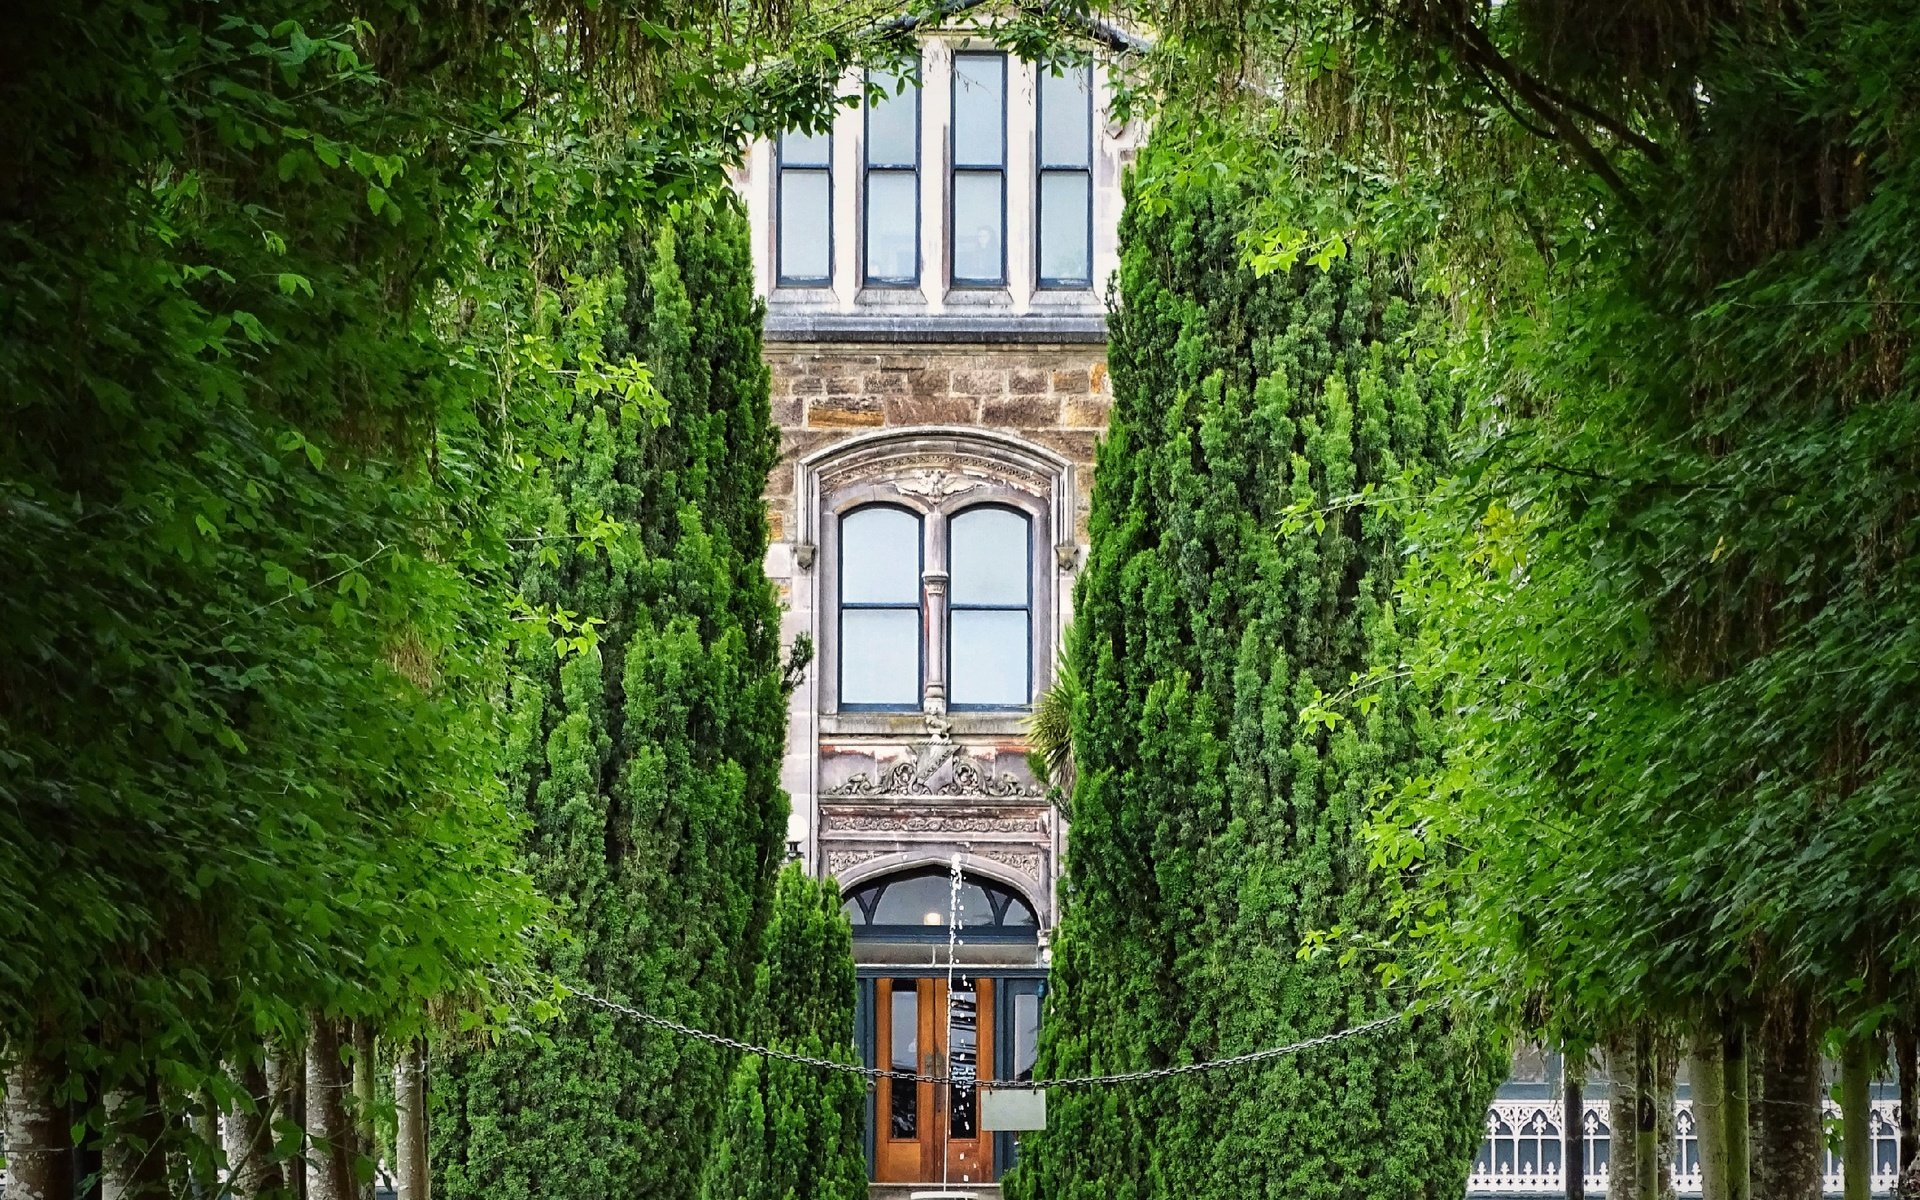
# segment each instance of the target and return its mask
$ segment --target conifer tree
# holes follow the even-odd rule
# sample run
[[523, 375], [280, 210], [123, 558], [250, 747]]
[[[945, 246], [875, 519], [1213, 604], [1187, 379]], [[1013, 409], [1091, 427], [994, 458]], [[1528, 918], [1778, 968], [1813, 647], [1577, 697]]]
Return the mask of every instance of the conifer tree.
[[[788, 806], [777, 780], [785, 735], [776, 597], [761, 568], [768, 534], [760, 496], [777, 450], [759, 338], [762, 310], [752, 293], [745, 220], [727, 199], [685, 206], [657, 228], [632, 235], [620, 254], [625, 305], [606, 350], [646, 362], [665, 408], [660, 423], [617, 395], [582, 396], [573, 415], [563, 467], [554, 474], [543, 535], [526, 562], [522, 594], [532, 609], [594, 637], [526, 639], [512, 701], [517, 771], [511, 781], [528, 817], [525, 861], [570, 933], [548, 956], [555, 975], [602, 996], [706, 1029], [739, 1033], [745, 1022]], [[721, 1051], [576, 1002], [543, 1035], [453, 1056], [433, 1081], [435, 1194], [451, 1200], [533, 1197], [692, 1199], [733, 1062]], [[622, 529], [608, 542], [575, 536], [606, 518]]]
[[[859, 1077], [754, 1057], [743, 1059], [734, 1072], [723, 1122], [703, 1179], [702, 1200], [859, 1200], [868, 1190], [861, 1128], [865, 1115], [865, 1084]], [[780, 874], [755, 989], [756, 1013], [749, 1035], [755, 1043], [802, 1055], [852, 1062], [856, 987], [850, 928], [833, 881], [813, 879], [795, 864]]]
[[[1080, 672], [1071, 721], [1075, 782], [1065, 901], [1038, 1061], [1040, 1075], [1102, 1073], [1210, 1060], [1342, 1029], [1390, 1014], [1405, 1001], [1381, 985], [1373, 955], [1394, 884], [1371, 871], [1360, 832], [1379, 791], [1431, 761], [1432, 715], [1397, 676], [1393, 601], [1399, 527], [1379, 495], [1422, 486], [1442, 452], [1456, 404], [1419, 361], [1420, 315], [1385, 265], [1358, 258], [1258, 275], [1238, 265], [1249, 190], [1212, 178], [1178, 180], [1170, 120], [1155, 133], [1166, 202], [1127, 204], [1109, 351], [1116, 407], [1096, 465], [1089, 561], [1078, 587], [1069, 658]], [[1115, 1088], [1053, 1093], [1046, 1133], [1027, 1136], [1007, 1191], [1018, 1200], [1244, 1200], [1249, 1197], [1453, 1200], [1461, 1194], [1490, 1091], [1503, 1064], [1470, 1034], [1425, 1018], [1254, 1067]], [[1359, 955], [1298, 953], [1314, 932], [1335, 930]]]

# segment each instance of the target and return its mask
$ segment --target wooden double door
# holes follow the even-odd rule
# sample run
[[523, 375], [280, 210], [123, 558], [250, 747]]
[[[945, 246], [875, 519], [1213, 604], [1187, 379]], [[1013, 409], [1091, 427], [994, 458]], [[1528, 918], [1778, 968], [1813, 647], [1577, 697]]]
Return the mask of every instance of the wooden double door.
[[952, 1086], [884, 1079], [877, 1081], [875, 1112], [875, 1177], [878, 1182], [925, 1182], [946, 1179], [955, 1184], [983, 1184], [993, 1180], [993, 1136], [980, 1128], [979, 1091], [957, 1081], [991, 1079], [994, 1050], [993, 979], [955, 979], [951, 993], [953, 1012], [949, 1029], [947, 983], [944, 978], [904, 978], [876, 979], [874, 1013], [879, 1066], [926, 1075], [951, 1075], [956, 1081]]

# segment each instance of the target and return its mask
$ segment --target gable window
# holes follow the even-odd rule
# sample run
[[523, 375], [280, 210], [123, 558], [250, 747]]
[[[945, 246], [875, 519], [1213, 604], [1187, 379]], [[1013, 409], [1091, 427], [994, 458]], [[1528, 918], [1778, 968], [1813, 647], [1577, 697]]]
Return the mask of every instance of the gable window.
[[950, 522], [949, 703], [955, 709], [1017, 707], [1028, 703], [1031, 689], [1031, 542], [1029, 518], [1014, 509], [995, 507], [968, 508]]
[[865, 108], [864, 233], [863, 283], [868, 286], [911, 287], [919, 283], [920, 80], [917, 63], [908, 74], [877, 70], [867, 73], [868, 84], [886, 93], [883, 98]]
[[1036, 263], [1039, 287], [1053, 289], [1084, 289], [1092, 286], [1092, 103], [1091, 66], [1083, 65], [1052, 70], [1043, 68], [1038, 71], [1038, 87]]
[[957, 286], [1003, 286], [1006, 282], [1005, 237], [1006, 185], [1006, 56], [995, 52], [958, 52], [953, 57], [951, 142], [950, 243], [952, 282]]
[[829, 286], [832, 269], [831, 191], [831, 134], [788, 131], [777, 142], [777, 283], [784, 286]]
[[917, 710], [921, 705], [923, 604], [920, 518], [905, 509], [879, 504], [854, 510], [842, 519], [840, 534], [840, 692], [843, 705], [849, 708]]

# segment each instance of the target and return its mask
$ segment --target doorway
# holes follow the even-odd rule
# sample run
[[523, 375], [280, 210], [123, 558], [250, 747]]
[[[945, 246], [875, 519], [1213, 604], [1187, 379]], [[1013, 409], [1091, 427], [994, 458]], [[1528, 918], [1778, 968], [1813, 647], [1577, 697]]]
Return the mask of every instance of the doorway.
[[951, 1086], [882, 1078], [877, 1082], [875, 1102], [875, 1179], [880, 1182], [926, 1182], [946, 1179], [955, 1184], [981, 1184], [993, 1181], [993, 1137], [980, 1129], [978, 1090], [958, 1081], [991, 1079], [994, 1056], [994, 980], [956, 977], [952, 991], [953, 1008], [950, 1037], [947, 1009], [948, 985], [944, 978], [885, 977], [875, 980], [875, 1042], [881, 1062], [888, 1069], [927, 1075], [950, 1075], [957, 1081]]

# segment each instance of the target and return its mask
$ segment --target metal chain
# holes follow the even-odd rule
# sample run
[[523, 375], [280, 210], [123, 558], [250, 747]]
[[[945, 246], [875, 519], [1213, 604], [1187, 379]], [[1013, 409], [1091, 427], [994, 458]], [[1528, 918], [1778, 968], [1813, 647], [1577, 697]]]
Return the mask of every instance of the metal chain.
[[1117, 1074], [1028, 1080], [980, 1080], [894, 1070], [793, 1053], [750, 1043], [700, 1029], [580, 990], [568, 987], [569, 994], [601, 1008], [676, 1034], [738, 1052], [774, 1059], [816, 1069], [860, 1075], [870, 1080], [889, 1079], [908, 1082], [1010, 1090], [1042, 1090], [1095, 1087], [1157, 1080], [1253, 1064], [1296, 1054], [1364, 1034], [1404, 1020], [1409, 1014], [1405, 1011], [1301, 1041], [1220, 1059]]

